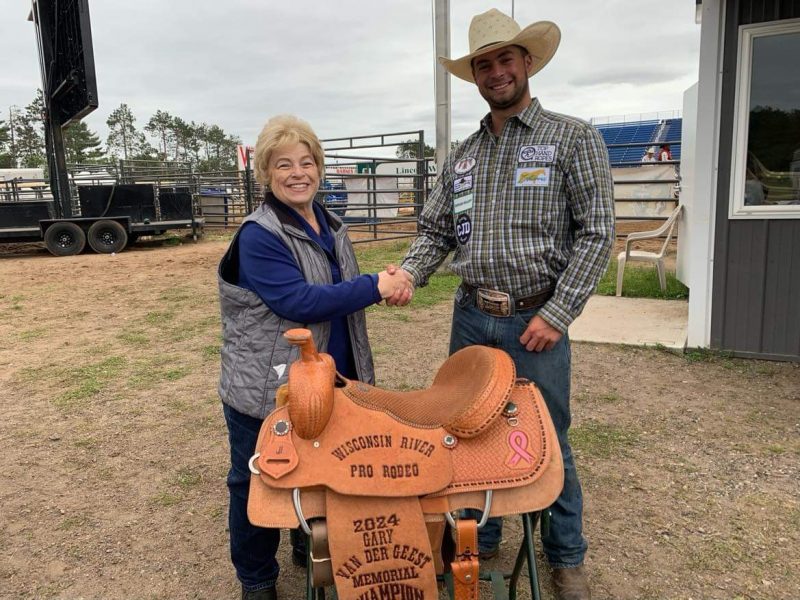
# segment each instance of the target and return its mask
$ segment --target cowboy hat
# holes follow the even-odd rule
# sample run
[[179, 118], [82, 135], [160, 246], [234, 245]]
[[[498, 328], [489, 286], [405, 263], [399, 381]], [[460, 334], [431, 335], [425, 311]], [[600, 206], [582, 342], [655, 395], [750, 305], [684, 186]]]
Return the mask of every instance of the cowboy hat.
[[518, 23], [508, 16], [496, 9], [491, 9], [487, 12], [474, 16], [469, 29], [469, 54], [458, 59], [438, 58], [443, 67], [452, 74], [466, 81], [475, 83], [472, 73], [472, 60], [476, 57], [507, 46], [515, 45], [523, 47], [528, 51], [533, 59], [528, 73], [529, 77], [543, 68], [551, 59], [559, 45], [561, 34], [557, 25], [549, 21], [539, 21], [521, 29]]

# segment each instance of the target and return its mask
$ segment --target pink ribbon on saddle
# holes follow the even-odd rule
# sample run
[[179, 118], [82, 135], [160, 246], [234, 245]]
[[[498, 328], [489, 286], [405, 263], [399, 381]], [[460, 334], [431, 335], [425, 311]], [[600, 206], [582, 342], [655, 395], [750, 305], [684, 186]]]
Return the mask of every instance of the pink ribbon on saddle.
[[526, 433], [520, 430], [514, 430], [508, 434], [508, 444], [514, 453], [507, 461], [510, 467], [514, 467], [523, 459], [531, 463], [533, 462], [534, 458], [527, 450], [529, 443]]

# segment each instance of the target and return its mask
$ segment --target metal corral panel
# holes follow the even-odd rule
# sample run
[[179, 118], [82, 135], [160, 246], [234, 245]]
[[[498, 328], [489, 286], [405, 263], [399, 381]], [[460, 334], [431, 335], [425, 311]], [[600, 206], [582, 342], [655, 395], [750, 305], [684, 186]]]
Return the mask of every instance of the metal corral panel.
[[738, 26], [745, 24], [800, 18], [800, 0], [735, 0], [727, 2], [721, 107], [720, 146], [714, 257], [715, 263], [712, 307], [711, 346], [732, 352], [736, 355], [796, 361], [800, 360], [800, 219], [782, 220], [757, 219], [729, 220], [730, 185], [736, 77], [737, 72]]

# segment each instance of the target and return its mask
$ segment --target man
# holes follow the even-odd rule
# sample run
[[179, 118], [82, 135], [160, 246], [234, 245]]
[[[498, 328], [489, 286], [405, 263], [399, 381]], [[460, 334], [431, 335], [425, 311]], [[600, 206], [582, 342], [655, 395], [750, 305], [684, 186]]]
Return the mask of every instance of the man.
[[641, 158], [641, 162], [643, 163], [650, 162], [656, 162], [656, 159], [654, 155], [654, 148], [649, 146], [646, 150], [645, 155]]
[[[451, 353], [467, 345], [481, 344], [503, 348], [514, 358], [518, 375], [535, 381], [544, 395], [558, 432], [565, 468], [565, 487], [553, 508], [549, 532], [543, 539], [545, 552], [554, 571], [554, 580], [561, 600], [589, 599], [589, 584], [582, 566], [587, 544], [582, 534], [582, 494], [567, 436], [569, 425], [570, 352], [567, 329], [582, 309], [607, 266], [614, 233], [613, 190], [607, 153], [600, 134], [586, 122], [543, 110], [539, 102], [531, 97], [528, 78], [547, 64], [560, 42], [560, 29], [551, 22], [538, 22], [522, 30], [514, 20], [495, 9], [474, 17], [469, 31], [470, 54], [457, 60], [438, 59], [450, 73], [475, 84], [491, 110], [474, 133], [449, 155], [419, 219], [419, 235], [401, 264], [417, 286], [422, 286], [453, 248], [452, 270], [464, 279], [455, 297], [450, 347]], [[497, 553], [502, 523], [499, 519], [482, 530], [478, 550], [489, 556]]]

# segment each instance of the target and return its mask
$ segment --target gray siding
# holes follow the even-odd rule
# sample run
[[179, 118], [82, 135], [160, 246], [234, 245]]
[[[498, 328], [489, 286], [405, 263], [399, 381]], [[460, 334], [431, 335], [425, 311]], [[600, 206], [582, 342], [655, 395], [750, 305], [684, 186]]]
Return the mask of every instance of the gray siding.
[[735, 90], [737, 67], [738, 29], [740, 25], [800, 17], [800, 0], [729, 0], [726, 4], [725, 39], [721, 107], [720, 146], [715, 237], [711, 335], [711, 347], [732, 352], [736, 355], [800, 361], [800, 220], [732, 220], [728, 218], [730, 187]]

